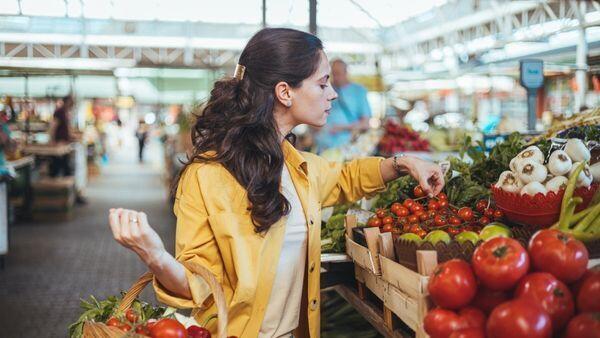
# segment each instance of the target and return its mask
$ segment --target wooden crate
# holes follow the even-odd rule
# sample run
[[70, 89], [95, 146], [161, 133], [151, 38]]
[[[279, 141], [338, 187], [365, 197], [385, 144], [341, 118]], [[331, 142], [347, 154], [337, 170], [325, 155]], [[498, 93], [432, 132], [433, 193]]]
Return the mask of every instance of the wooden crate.
[[[429, 276], [437, 265], [437, 253], [433, 251], [417, 251], [417, 257], [418, 273], [394, 261], [394, 253], [392, 239], [389, 234], [379, 234], [377, 245], [373, 251], [372, 246], [368, 249], [354, 242], [348, 234], [346, 240], [348, 254], [355, 263], [355, 274], [358, 284], [358, 297], [364, 300], [366, 289], [370, 290], [373, 294], [383, 302], [383, 320], [390, 332], [395, 332], [394, 317], [396, 317], [414, 331], [417, 338], [424, 338], [428, 337], [423, 328], [423, 320], [432, 305], [428, 296], [427, 287]], [[350, 234], [353, 223], [352, 218], [347, 218], [347, 229]]]

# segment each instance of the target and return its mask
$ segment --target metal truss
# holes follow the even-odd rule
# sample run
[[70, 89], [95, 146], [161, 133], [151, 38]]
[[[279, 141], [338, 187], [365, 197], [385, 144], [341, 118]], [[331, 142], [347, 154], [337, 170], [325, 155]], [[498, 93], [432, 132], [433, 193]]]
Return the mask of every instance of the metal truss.
[[[464, 12], [466, 1], [452, 1], [443, 8], [438, 7], [434, 10], [432, 19], [418, 25], [412, 20], [398, 24], [391, 29], [394, 33], [390, 35], [396, 42], [385, 44], [388, 57], [395, 59], [407, 58], [411, 60], [410, 65], [415, 63], [414, 55], [426, 57], [433, 51], [449, 47], [453, 49], [457, 46], [461, 46], [460, 53], [473, 54], [480, 54], [492, 49], [501, 48], [505, 45], [512, 42], [545, 42], [549, 35], [582, 27], [598, 26], [600, 21], [588, 22], [584, 20], [586, 14], [600, 11], [600, 1], [511, 1], [491, 0], [481, 3], [486, 5], [479, 8], [470, 5], [468, 9], [470, 13], [465, 14], [458, 11], [452, 11], [452, 6], [457, 7]], [[556, 22], [551, 31], [540, 29], [542, 25], [551, 22]]]

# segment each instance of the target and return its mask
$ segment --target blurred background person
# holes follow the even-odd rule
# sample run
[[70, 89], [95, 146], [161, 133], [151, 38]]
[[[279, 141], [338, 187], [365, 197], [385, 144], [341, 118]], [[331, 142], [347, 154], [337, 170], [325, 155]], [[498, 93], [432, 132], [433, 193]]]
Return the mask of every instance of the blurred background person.
[[138, 141], [139, 149], [138, 147], [139, 152], [138, 154], [139, 158], [139, 162], [142, 163], [143, 161], [143, 152], [147, 141], [148, 135], [149, 129], [148, 131], [148, 126], [142, 118], [139, 122], [138, 127], [136, 131], [136, 137]]
[[331, 63], [331, 69], [332, 83], [335, 90], [338, 94], [337, 100], [333, 101], [331, 110], [326, 124], [318, 133], [316, 137], [318, 152], [321, 152], [327, 149], [341, 146], [350, 142], [353, 137], [353, 133], [358, 133], [363, 132], [369, 128], [369, 120], [372, 114], [370, 106], [367, 99], [367, 92], [366, 88], [359, 84], [349, 81], [347, 65], [342, 59], [334, 59]]
[[[68, 95], [58, 102], [50, 128], [50, 135], [52, 142], [56, 144], [69, 143], [72, 141], [72, 137], [70, 127], [70, 114], [74, 104], [72, 95]], [[50, 164], [50, 177], [65, 176], [71, 176], [73, 175], [70, 163], [69, 153], [66, 155], [53, 157]]]

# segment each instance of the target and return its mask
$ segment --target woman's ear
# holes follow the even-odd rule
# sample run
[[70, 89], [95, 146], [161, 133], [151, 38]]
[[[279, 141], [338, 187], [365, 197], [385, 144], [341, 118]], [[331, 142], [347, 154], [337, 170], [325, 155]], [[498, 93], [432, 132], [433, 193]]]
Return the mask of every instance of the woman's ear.
[[275, 89], [275, 96], [276, 100], [284, 106], [289, 108], [292, 104], [292, 97], [291, 88], [288, 83], [284, 82], [280, 82], [276, 84]]

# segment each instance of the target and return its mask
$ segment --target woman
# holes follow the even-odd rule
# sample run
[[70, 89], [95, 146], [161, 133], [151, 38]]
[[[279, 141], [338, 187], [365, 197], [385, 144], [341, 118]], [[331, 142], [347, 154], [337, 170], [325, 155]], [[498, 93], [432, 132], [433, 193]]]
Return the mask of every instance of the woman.
[[[190, 273], [186, 266], [191, 261], [212, 270], [223, 287], [229, 306], [228, 334], [246, 337], [319, 337], [320, 212], [323, 207], [355, 200], [385, 190], [385, 183], [407, 173], [415, 177], [430, 195], [438, 194], [443, 186], [443, 176], [438, 166], [415, 158], [366, 158], [343, 165], [328, 162], [314, 154], [298, 152], [286, 138], [295, 126], [302, 124], [318, 127], [324, 126], [332, 102], [337, 96], [329, 82], [330, 68], [320, 40], [313, 35], [290, 29], [263, 29], [251, 38], [241, 55], [234, 77], [216, 82], [207, 104], [193, 129], [194, 150], [178, 181], [174, 210], [177, 217], [176, 257], [167, 254], [159, 237], [151, 228], [144, 213], [119, 209], [110, 211], [110, 223], [115, 239], [138, 254], [155, 276], [154, 285], [157, 297], [161, 302], [180, 308], [191, 308], [199, 323], [208, 315], [216, 313], [207, 284]], [[214, 332], [216, 323], [208, 327]]]

